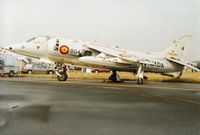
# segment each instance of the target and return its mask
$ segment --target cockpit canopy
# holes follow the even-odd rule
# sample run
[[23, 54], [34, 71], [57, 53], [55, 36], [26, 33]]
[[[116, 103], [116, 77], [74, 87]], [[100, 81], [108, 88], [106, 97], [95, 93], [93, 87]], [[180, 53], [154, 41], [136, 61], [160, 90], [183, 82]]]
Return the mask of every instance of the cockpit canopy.
[[34, 37], [26, 41], [26, 43], [32, 43], [30, 42], [35, 43], [42, 43], [49, 40], [51, 38], [48, 36], [36, 36], [38, 37]]

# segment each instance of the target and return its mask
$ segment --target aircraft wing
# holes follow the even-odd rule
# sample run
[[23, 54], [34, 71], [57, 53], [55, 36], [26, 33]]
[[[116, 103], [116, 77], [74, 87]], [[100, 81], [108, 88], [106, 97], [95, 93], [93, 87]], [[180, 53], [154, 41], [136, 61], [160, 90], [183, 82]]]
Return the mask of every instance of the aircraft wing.
[[126, 52], [127, 51], [116, 47], [107, 46], [100, 44], [93, 43], [93, 44], [86, 46], [89, 48], [93, 50], [98, 51], [102, 53], [116, 57], [126, 61], [130, 63], [131, 64], [141, 63], [144, 64], [152, 64], [152, 63], [147, 61], [144, 59], [142, 59], [132, 54], [129, 54]]
[[173, 58], [166, 57], [167, 60], [171, 61], [176, 63], [187, 67], [197, 71], [199, 72], [199, 69], [183, 61], [179, 60], [176, 59], [172, 57]]

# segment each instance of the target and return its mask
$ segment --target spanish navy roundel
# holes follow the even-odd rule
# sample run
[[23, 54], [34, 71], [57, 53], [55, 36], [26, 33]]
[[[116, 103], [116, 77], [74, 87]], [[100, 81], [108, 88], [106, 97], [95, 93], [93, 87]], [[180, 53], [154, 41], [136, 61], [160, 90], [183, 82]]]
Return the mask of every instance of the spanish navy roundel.
[[60, 48], [60, 52], [61, 54], [65, 54], [69, 53], [69, 47], [65, 45], [62, 45]]

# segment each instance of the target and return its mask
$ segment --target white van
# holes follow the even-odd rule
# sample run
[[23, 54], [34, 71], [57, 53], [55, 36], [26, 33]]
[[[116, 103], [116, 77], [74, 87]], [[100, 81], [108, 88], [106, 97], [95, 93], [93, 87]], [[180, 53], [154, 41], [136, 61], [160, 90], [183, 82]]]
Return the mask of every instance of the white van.
[[19, 70], [19, 63], [17, 58], [9, 54], [1, 54], [0, 57], [0, 72], [1, 76], [4, 76], [4, 74], [8, 74], [9, 77], [13, 77], [15, 73], [16, 74], [17, 74]]

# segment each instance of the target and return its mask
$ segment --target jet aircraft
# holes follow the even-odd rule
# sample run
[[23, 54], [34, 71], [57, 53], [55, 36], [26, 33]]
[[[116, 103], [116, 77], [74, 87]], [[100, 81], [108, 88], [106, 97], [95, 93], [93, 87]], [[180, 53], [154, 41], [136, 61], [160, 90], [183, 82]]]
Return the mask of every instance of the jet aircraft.
[[142, 84], [145, 77], [144, 72], [160, 73], [160, 74], [173, 77], [179, 78], [182, 74], [183, 70], [185, 66], [198, 71], [200, 70], [189, 64], [189, 62], [185, 60], [186, 53], [192, 39], [192, 35], [187, 35], [173, 42], [171, 46], [161, 52], [147, 53], [138, 52], [119, 48], [118, 46], [109, 46], [104, 44], [98, 43], [92, 41], [74, 40], [59, 37], [55, 37], [51, 38], [48, 36], [42, 36], [34, 37], [24, 42], [17, 43], [5, 48], [8, 50], [15, 53], [40, 59], [47, 59], [56, 63], [57, 71], [56, 70], [57, 77], [59, 81], [66, 81], [68, 77], [65, 68], [62, 66], [65, 64], [70, 64], [85, 67], [97, 68], [102, 69], [108, 69], [113, 72], [109, 79], [115, 82], [121, 78], [117, 75], [117, 71], [126, 71], [135, 73], [137, 77], [137, 83]]

